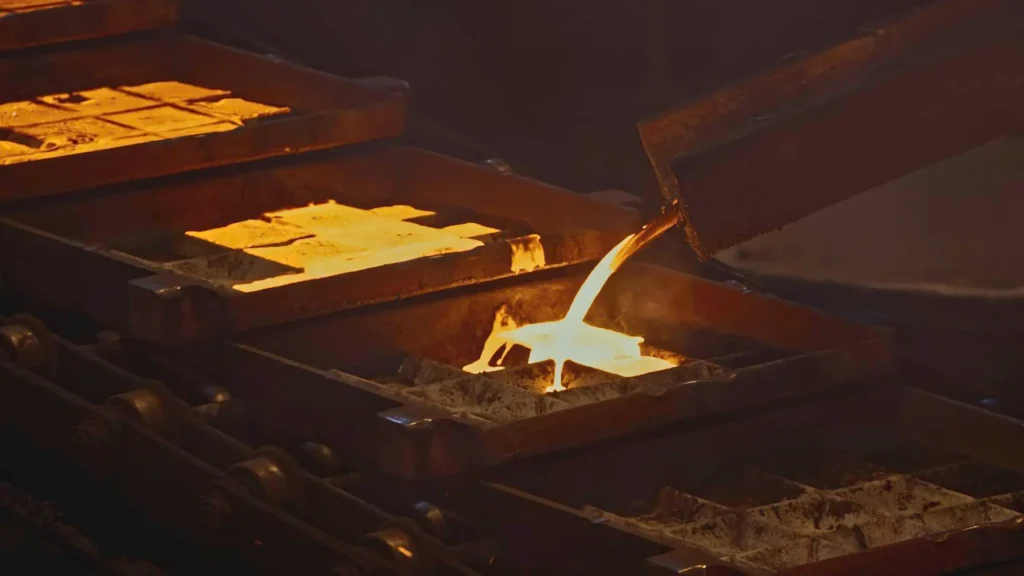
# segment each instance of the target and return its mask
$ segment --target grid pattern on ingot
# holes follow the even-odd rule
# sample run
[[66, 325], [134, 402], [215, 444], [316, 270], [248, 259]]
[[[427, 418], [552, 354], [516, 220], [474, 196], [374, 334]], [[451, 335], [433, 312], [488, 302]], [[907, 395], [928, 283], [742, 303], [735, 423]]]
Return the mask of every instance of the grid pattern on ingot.
[[666, 544], [697, 549], [754, 574], [765, 574], [930, 535], [1009, 520], [1024, 513], [1024, 474], [927, 452], [895, 450], [856, 454], [839, 450], [821, 449], [815, 452], [770, 458], [754, 464], [724, 467], [699, 479], [680, 480], [660, 491], [646, 514], [632, 516], [588, 508], [587, 513], [603, 517]]
[[0, 104], [0, 166], [10, 164], [119, 147], [180, 137], [233, 130], [254, 119], [290, 113], [290, 109], [257, 103], [234, 97], [228, 91], [201, 87], [173, 81], [166, 81], [135, 86], [103, 87], [70, 93], [42, 96], [29, 100]]
[[19, 13], [68, 6], [80, 5], [90, 0], [0, 0], [0, 17], [2, 17], [7, 13]]
[[664, 371], [628, 378], [567, 362], [563, 375], [563, 383], [567, 390], [545, 393], [545, 389], [552, 384], [554, 364], [550, 361], [516, 366], [504, 370], [475, 374], [432, 360], [409, 356], [400, 361], [397, 369], [369, 375], [370, 379], [391, 394], [461, 414], [466, 414], [490, 423], [510, 423], [565, 409], [611, 400], [635, 394], [659, 394], [672, 387], [701, 380], [709, 380], [727, 371], [709, 362], [696, 361], [668, 351], [647, 348], [644, 354], [670, 357], [681, 365]]
[[434, 256], [468, 251], [506, 237], [508, 231], [461, 219], [453, 224], [450, 216], [405, 205], [390, 205], [364, 209], [330, 201], [265, 213], [258, 218], [238, 221], [221, 227], [156, 238], [113, 243], [110, 248], [152, 261], [174, 273], [199, 278], [209, 283], [241, 292], [251, 292]]

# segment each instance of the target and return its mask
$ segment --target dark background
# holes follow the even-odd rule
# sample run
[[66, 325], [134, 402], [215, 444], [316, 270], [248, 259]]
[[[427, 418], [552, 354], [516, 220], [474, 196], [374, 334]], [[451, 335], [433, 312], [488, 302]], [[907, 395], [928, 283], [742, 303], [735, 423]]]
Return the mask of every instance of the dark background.
[[653, 181], [635, 126], [640, 119], [708, 90], [763, 69], [791, 54], [821, 48], [855, 34], [861, 26], [927, 2], [920, 0], [294, 0], [185, 0], [188, 22], [206, 35], [349, 77], [387, 75], [410, 82], [417, 112], [438, 135], [441, 126], [465, 138], [458, 147], [467, 154], [504, 157], [516, 171], [579, 191], [618, 188], [645, 195], [651, 193]]

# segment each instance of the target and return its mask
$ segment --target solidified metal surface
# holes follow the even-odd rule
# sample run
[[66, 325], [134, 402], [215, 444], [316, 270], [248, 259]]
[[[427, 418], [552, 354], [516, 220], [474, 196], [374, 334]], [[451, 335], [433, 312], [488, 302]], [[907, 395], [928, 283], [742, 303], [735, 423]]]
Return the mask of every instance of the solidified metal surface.
[[[250, 160], [290, 154], [399, 135], [404, 129], [404, 96], [186, 36], [162, 33], [147, 37], [121, 39], [95, 45], [76, 45], [44, 52], [16, 53], [0, 59], [0, 76], [24, 80], [0, 87], [0, 125], [4, 156], [19, 145], [29, 149], [12, 151], [34, 159], [17, 163], [0, 162], [0, 176], [6, 182], [0, 201], [9, 201], [61, 193]], [[143, 89], [147, 84], [180, 82], [260, 104], [291, 109], [291, 114], [274, 119], [252, 119], [229, 98], [206, 102], [184, 97], [141, 112], [125, 93], [115, 102], [94, 92], [139, 86], [138, 99], [152, 95]], [[21, 134], [29, 123], [42, 124], [51, 119], [63, 123], [71, 145], [94, 146], [101, 140], [108, 144], [86, 153], [67, 154], [66, 147], [47, 150], [44, 135]], [[200, 138], [192, 134], [204, 119], [221, 118], [223, 128]], [[133, 145], [112, 146], [115, 137]], [[40, 115], [38, 122], [25, 120]]]
[[689, 242], [703, 258], [856, 194], [1011, 132], [1020, 123], [1024, 72], [1020, 64], [1024, 50], [1018, 31], [1024, 21], [1024, 12], [1015, 0], [941, 0], [914, 11], [901, 20], [865, 31], [864, 35], [824, 51], [781, 64], [766, 73], [725, 88], [641, 124], [640, 132], [667, 201], [681, 201]]

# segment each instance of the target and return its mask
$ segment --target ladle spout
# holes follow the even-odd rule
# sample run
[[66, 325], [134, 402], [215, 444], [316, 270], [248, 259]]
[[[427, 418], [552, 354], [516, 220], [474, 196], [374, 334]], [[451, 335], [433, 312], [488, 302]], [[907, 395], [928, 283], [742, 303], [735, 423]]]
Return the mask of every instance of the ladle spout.
[[647, 223], [633, 238], [625, 248], [620, 252], [612, 263], [611, 269], [614, 271], [631, 256], [658, 237], [684, 220], [683, 212], [677, 200], [665, 208], [661, 215]]

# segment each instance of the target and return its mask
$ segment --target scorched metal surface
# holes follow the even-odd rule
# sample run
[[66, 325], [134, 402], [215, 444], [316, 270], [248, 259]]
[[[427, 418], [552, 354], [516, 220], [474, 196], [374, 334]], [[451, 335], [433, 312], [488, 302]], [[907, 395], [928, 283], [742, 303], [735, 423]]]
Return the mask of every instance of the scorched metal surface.
[[0, 50], [10, 50], [69, 41], [102, 37], [169, 26], [177, 21], [178, 0], [0, 0]]
[[640, 133], [666, 201], [681, 199], [688, 241], [703, 258], [861, 192], [1014, 131], [1021, 126], [1024, 97], [1024, 46], [1020, 32], [1024, 23], [1024, 6], [1018, 0], [940, 0], [910, 13], [902, 19], [865, 30], [861, 36], [827, 50], [786, 61], [760, 75], [726, 87], [640, 123]]
[[404, 128], [404, 98], [400, 95], [187, 36], [156, 32], [144, 37], [114, 38], [83, 45], [59, 46], [0, 57], [0, 77], [16, 80], [0, 86], [0, 178], [4, 182], [0, 202], [51, 195], [243, 161], [290, 154], [400, 135]]
[[419, 478], [458, 474], [512, 460], [563, 449], [684, 420], [751, 407], [886, 376], [892, 369], [887, 331], [846, 323], [791, 304], [649, 265], [627, 264], [611, 280], [587, 318], [595, 325], [646, 337], [647, 354], [682, 359], [680, 367], [629, 379], [570, 364], [567, 370], [568, 391], [544, 395], [551, 373], [550, 363], [524, 365], [483, 375], [469, 374], [457, 368], [477, 359], [499, 309], [505, 308], [520, 325], [560, 318], [586, 275], [586, 269], [552, 278], [539, 275], [503, 286], [459, 290], [292, 323], [245, 334], [226, 350], [214, 352], [212, 368], [260, 413], [258, 418], [270, 427], [294, 432], [316, 430], [336, 444], [404, 477]]
[[[639, 224], [636, 212], [596, 202], [534, 181], [408, 147], [371, 146], [369, 150], [333, 152], [317, 159], [297, 159], [269, 167], [205, 175], [174, 184], [129, 187], [111, 192], [58, 198], [9, 211], [0, 221], [0, 236], [7, 245], [20, 247], [0, 262], [0, 269], [14, 289], [46, 305], [78, 310], [91, 318], [145, 340], [167, 343], [214, 336], [521, 273], [518, 252], [540, 251], [544, 262], [527, 262], [546, 269], [598, 259]], [[433, 234], [470, 222], [491, 228], [471, 249], [317, 277], [249, 292], [236, 291], [234, 284], [265, 278], [289, 280], [302, 271], [242, 250], [246, 247], [218, 245], [185, 232], [207, 230], [242, 222], [269, 227], [260, 214], [333, 201], [354, 210], [416, 208], [408, 222], [397, 222], [413, 230]], [[280, 241], [268, 239], [270, 249], [290, 244], [291, 236]], [[344, 221], [328, 232], [346, 233]]]

